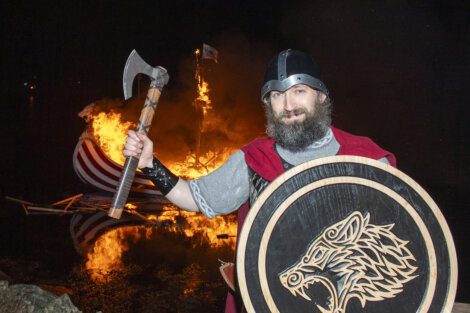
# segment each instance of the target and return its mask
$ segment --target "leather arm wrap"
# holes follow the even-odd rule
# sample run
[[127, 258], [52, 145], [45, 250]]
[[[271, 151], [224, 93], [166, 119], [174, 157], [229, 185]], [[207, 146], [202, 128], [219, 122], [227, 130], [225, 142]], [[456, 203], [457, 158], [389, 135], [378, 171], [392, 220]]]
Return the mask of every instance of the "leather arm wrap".
[[167, 195], [173, 188], [176, 184], [178, 182], [179, 178], [175, 175], [167, 168], [154, 156], [152, 163], [153, 164], [152, 168], [147, 167], [140, 169], [153, 183], [163, 195]]

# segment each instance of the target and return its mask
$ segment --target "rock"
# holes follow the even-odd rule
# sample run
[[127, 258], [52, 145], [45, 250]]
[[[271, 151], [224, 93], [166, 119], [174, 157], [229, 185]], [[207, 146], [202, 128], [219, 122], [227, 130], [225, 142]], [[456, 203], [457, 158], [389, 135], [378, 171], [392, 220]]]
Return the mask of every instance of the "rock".
[[18, 284], [9, 286], [8, 282], [4, 281], [0, 281], [0, 312], [36, 313], [81, 313], [73, 304], [67, 294], [57, 297], [51, 293], [40, 288], [34, 285]]
[[44, 313], [69, 312], [71, 313], [80, 312], [73, 304], [70, 299], [68, 295], [65, 294], [55, 299], [51, 302], [48, 305], [44, 310]]

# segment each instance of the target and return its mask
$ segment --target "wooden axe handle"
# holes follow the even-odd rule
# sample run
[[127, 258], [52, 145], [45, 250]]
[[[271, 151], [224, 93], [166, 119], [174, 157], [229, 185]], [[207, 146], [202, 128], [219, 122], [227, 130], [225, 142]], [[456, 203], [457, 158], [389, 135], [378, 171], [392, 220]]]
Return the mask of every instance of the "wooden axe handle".
[[[113, 218], [119, 219], [121, 216], [134, 180], [135, 175], [140, 156], [134, 157], [127, 157], [120, 177], [118, 185], [111, 203], [111, 206], [107, 215]], [[138, 125], [136, 131], [139, 133], [147, 134], [149, 130], [156, 108], [158, 102], [162, 91], [157, 87], [152, 84], [151, 85], [148, 91], [146, 100], [140, 116]]]

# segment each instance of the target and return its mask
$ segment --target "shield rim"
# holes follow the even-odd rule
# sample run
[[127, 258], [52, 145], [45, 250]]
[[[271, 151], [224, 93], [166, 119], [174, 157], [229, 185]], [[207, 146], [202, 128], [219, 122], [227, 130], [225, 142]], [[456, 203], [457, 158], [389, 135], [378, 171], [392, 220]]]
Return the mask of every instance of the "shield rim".
[[415, 181], [403, 172], [392, 166], [376, 160], [364, 157], [344, 155], [342, 156], [332, 156], [309, 161], [295, 167], [283, 173], [268, 185], [255, 202], [249, 211], [245, 219], [238, 241], [236, 259], [237, 276], [240, 293], [245, 307], [248, 313], [256, 313], [249, 294], [245, 277], [245, 255], [247, 243], [247, 239], [253, 223], [259, 211], [269, 196], [277, 190], [284, 182], [303, 171], [315, 167], [322, 165], [336, 163], [356, 163], [375, 167], [397, 177], [407, 184], [418, 193], [430, 208], [440, 226], [447, 243], [447, 249], [450, 265], [450, 276], [447, 295], [442, 311], [451, 310], [455, 299], [458, 273], [457, 258], [454, 242], [448, 225], [442, 213], [437, 205], [428, 193]]

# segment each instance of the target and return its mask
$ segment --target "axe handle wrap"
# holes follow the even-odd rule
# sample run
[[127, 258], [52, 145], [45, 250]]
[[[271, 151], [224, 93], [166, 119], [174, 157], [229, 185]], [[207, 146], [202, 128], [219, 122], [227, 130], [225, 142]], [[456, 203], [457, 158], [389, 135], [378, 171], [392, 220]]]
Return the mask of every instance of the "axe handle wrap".
[[147, 134], [149, 130], [156, 108], [159, 98], [161, 94], [161, 90], [152, 84], [149, 89], [147, 95], [144, 106], [141, 112], [138, 125], [136, 129], [137, 132]]
[[[118, 219], [120, 218], [124, 209], [129, 193], [130, 192], [137, 168], [140, 156], [136, 157], [127, 157], [121, 174], [120, 179], [113, 198], [108, 214], [108, 216]], [[156, 108], [161, 92], [161, 87], [157, 87], [152, 83], [148, 91], [145, 103], [140, 116], [138, 125], [136, 129], [137, 132], [147, 134], [149, 130]]]
[[127, 157], [122, 171], [118, 185], [111, 203], [111, 207], [107, 215], [118, 220], [121, 216], [124, 208], [134, 179], [137, 167], [139, 160], [137, 157]]

